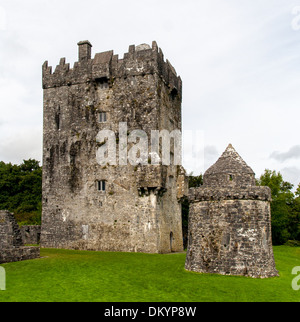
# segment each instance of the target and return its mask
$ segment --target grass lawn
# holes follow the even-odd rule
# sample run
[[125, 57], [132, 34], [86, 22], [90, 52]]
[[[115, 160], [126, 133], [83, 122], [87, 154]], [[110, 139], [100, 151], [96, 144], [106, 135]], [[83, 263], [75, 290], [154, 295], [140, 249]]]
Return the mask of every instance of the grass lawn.
[[6, 270], [6, 291], [0, 291], [0, 302], [46, 302], [77, 301], [90, 302], [94, 301], [103, 302], [164, 302], [245, 301], [283, 302], [300, 301], [300, 291], [293, 290], [291, 285], [292, 281], [296, 276], [291, 274], [293, 268], [300, 265], [300, 248], [280, 246], [274, 248], [276, 266], [280, 273], [280, 277], [261, 279], [193, 273], [184, 271], [185, 253], [164, 255], [156, 254], [116, 253], [109, 253], [47, 249], [41, 249], [42, 258], [28, 261], [4, 264], [0, 265]]

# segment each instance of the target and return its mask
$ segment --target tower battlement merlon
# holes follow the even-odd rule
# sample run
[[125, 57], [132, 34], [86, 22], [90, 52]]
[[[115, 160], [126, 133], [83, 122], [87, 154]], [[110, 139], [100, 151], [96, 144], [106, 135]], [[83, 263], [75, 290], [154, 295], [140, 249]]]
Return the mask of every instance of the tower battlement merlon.
[[181, 95], [182, 89], [182, 83], [181, 78], [177, 76], [175, 69], [168, 60], [165, 61], [162, 51], [154, 40], [151, 47], [145, 43], [137, 46], [131, 44], [127, 53], [125, 53], [123, 59], [119, 59], [118, 55], [114, 55], [113, 50], [96, 54], [92, 60], [92, 44], [86, 40], [78, 43], [78, 62], [75, 62], [73, 68], [70, 68], [70, 64], [66, 64], [65, 58], [61, 59], [59, 65], [57, 65], [54, 72], [52, 72], [52, 67], [48, 66], [48, 60], [43, 65], [43, 88], [49, 88], [83, 83], [101, 78], [105, 78], [109, 79], [113, 78], [135, 76], [151, 74], [158, 74], [164, 81], [171, 91], [174, 90]]

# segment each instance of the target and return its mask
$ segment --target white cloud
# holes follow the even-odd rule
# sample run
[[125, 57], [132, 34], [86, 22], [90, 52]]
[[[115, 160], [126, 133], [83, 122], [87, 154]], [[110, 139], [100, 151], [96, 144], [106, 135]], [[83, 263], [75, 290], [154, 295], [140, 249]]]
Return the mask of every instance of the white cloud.
[[269, 156], [272, 158], [278, 161], [283, 162], [290, 159], [296, 159], [300, 158], [300, 145], [297, 145], [292, 147], [286, 152], [281, 152], [275, 151]]
[[36, 126], [36, 128], [16, 130], [13, 134], [0, 141], [0, 153], [1, 161], [10, 162], [16, 164], [20, 164], [24, 160], [31, 159], [29, 158], [35, 159], [41, 162], [42, 138], [42, 132], [40, 128]]
[[284, 180], [293, 184], [294, 185], [294, 189], [296, 189], [300, 183], [300, 169], [297, 167], [286, 167], [282, 169], [281, 168], [280, 172], [283, 176]]
[[0, 31], [6, 30], [6, 11], [4, 7], [0, 6]]

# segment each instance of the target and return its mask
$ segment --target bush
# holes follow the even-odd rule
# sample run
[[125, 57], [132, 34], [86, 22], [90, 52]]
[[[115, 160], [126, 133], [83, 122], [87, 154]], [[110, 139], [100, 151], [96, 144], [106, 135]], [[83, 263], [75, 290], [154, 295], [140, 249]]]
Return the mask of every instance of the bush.
[[285, 246], [296, 247], [300, 247], [300, 241], [296, 240], [288, 240], [285, 244]]

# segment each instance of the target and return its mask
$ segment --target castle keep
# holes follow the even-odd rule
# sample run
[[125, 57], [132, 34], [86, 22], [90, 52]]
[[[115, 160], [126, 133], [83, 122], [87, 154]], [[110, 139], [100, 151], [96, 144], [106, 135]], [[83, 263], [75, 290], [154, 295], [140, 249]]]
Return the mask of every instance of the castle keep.
[[205, 172], [203, 179], [204, 183], [203, 187], [190, 189], [189, 198], [191, 202], [189, 220], [189, 242], [185, 266], [187, 270], [205, 273], [217, 273], [227, 275], [241, 275], [264, 278], [278, 275], [275, 265], [272, 246], [270, 205], [271, 195], [269, 187], [256, 187], [254, 173], [230, 144], [217, 162]]
[[[178, 161], [177, 143], [174, 132], [181, 133], [182, 81], [155, 42], [150, 45], [130, 46], [122, 60], [111, 51], [97, 53], [93, 59], [91, 53], [92, 46], [89, 41], [78, 42], [79, 59], [71, 69], [63, 57], [53, 73], [46, 60], [43, 67], [44, 113], [43, 146], [43, 201], [41, 239], [41, 247], [105, 251], [163, 253], [183, 251], [181, 204], [183, 197], [188, 195], [190, 203], [188, 247], [185, 268], [190, 271], [259, 277], [277, 276], [273, 254], [271, 238], [270, 188], [256, 186], [254, 173], [230, 144], [215, 164], [204, 173], [204, 186], [192, 189], [187, 193], [186, 173]], [[168, 133], [169, 149], [164, 150], [164, 133]], [[153, 151], [152, 144], [156, 140], [157, 150]], [[146, 151], [142, 149], [141, 142], [146, 142]], [[161, 162], [166, 156], [170, 163]], [[128, 162], [134, 154], [135, 162]], [[159, 136], [152, 139], [153, 131]], [[104, 162], [99, 163], [99, 154]]]
[[[181, 105], [182, 83], [169, 61], [165, 61], [161, 50], [154, 41], [151, 48], [149, 45], [131, 46], [122, 60], [111, 51], [97, 53], [93, 59], [91, 53], [92, 45], [87, 41], [78, 42], [79, 52], [79, 59], [71, 69], [63, 57], [53, 73], [46, 61], [43, 66], [44, 111], [43, 118], [43, 204], [41, 242], [41, 247], [48, 247], [89, 250], [164, 253], [183, 250], [182, 239], [181, 206], [180, 200], [185, 188], [185, 174], [182, 166], [172, 165], [152, 165], [149, 158], [149, 164], [121, 165], [112, 164], [100, 165], [96, 158], [97, 152], [107, 141], [99, 142], [97, 136], [100, 130], [109, 130], [115, 132], [117, 155], [121, 144], [120, 123], [127, 123], [127, 137], [132, 130], [143, 130], [150, 138], [152, 130], [166, 131], [181, 130]], [[170, 158], [174, 158], [174, 148], [171, 143]], [[128, 150], [133, 146], [133, 142], [128, 142]]]

